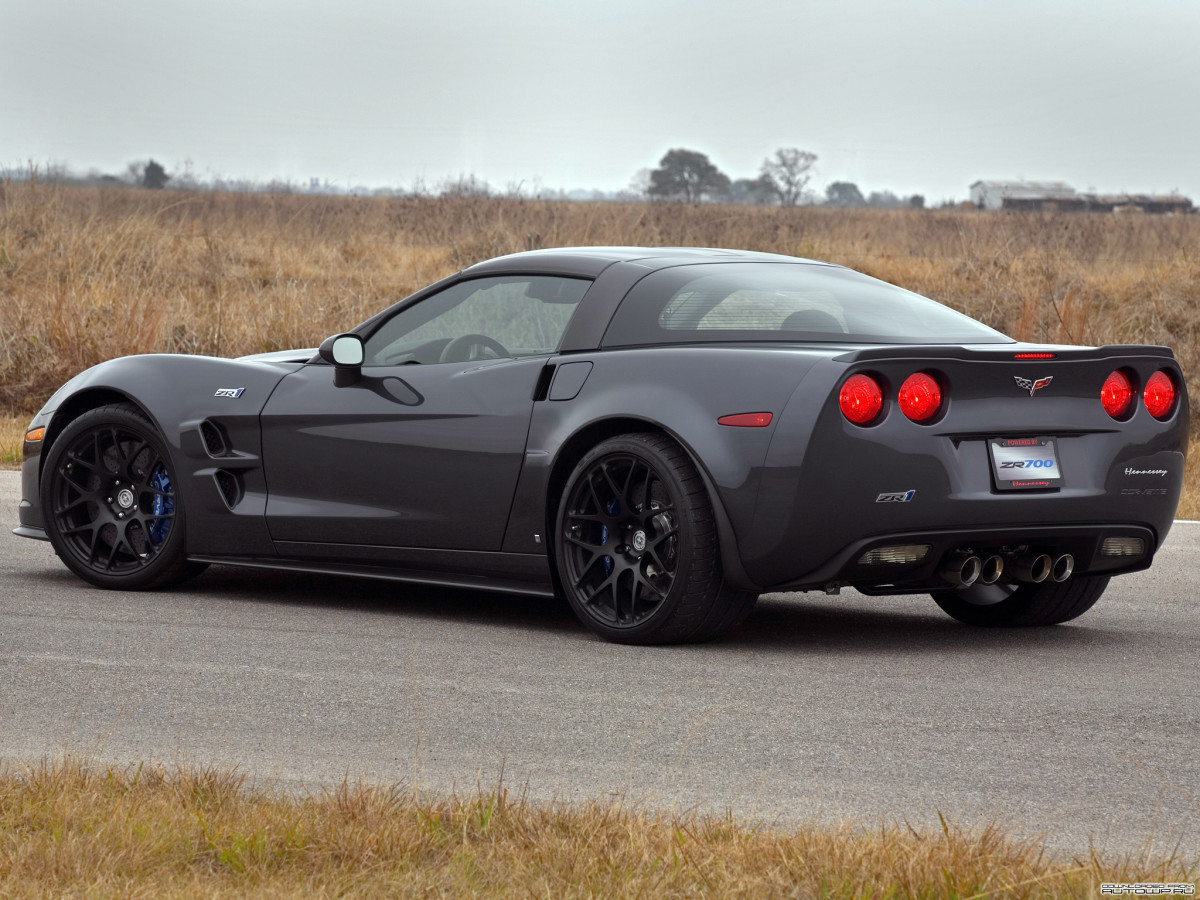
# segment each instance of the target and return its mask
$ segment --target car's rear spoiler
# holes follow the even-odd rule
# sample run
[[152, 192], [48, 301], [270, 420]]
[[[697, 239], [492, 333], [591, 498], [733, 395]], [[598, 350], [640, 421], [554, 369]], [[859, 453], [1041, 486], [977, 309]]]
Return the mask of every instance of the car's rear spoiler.
[[[1166, 346], [1133, 344], [1107, 345], [1099, 347], [1023, 344], [1018, 343], [1000, 346], [990, 345], [889, 345], [856, 349], [835, 357], [836, 361], [849, 363], [870, 360], [926, 358], [944, 358], [966, 360], [1003, 361], [1047, 359], [1064, 360], [1095, 360], [1115, 357], [1146, 356], [1174, 359], [1173, 351]], [[1039, 354], [1054, 354], [1045, 357]]]

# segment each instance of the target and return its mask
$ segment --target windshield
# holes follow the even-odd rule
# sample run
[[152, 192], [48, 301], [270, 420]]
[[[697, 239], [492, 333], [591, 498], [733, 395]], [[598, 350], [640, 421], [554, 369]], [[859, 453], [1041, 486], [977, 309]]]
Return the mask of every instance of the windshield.
[[828, 265], [801, 263], [731, 263], [678, 266], [654, 272], [639, 281], [624, 298], [602, 340], [605, 347], [721, 341], [784, 341], [907, 344], [1010, 343], [1008, 337], [933, 300], [851, 270]]

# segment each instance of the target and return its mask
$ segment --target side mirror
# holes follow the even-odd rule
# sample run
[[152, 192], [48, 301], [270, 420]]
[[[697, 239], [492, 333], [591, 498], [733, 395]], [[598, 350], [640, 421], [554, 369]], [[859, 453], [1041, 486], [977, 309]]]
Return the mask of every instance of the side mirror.
[[346, 333], [332, 336], [323, 341], [318, 349], [320, 358], [336, 366], [335, 385], [341, 387], [357, 382], [364, 359], [364, 346], [360, 335]]
[[336, 366], [343, 367], [361, 367], [364, 360], [364, 347], [361, 337], [355, 334], [339, 334], [327, 338], [320, 346], [318, 352], [321, 358]]

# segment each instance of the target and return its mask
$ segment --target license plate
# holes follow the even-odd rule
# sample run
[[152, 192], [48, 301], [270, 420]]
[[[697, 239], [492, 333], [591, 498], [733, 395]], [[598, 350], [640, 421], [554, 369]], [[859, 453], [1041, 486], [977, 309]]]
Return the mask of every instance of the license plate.
[[1040, 437], [1036, 438], [994, 438], [989, 441], [990, 456], [997, 487], [1002, 490], [1043, 489], [1060, 487], [1062, 483], [1062, 473], [1054, 438]]

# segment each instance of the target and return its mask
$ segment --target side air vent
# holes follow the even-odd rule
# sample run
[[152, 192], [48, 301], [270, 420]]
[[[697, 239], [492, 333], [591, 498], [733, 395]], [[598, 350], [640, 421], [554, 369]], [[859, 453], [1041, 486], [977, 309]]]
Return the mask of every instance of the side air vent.
[[218, 470], [213, 474], [219, 491], [226, 505], [232, 510], [242, 498], [242, 490], [239, 478], [233, 473], [223, 470]]
[[208, 420], [203, 420], [200, 425], [200, 429], [206, 451], [209, 456], [216, 458], [228, 455], [229, 449], [229, 444], [224, 431], [220, 426]]

